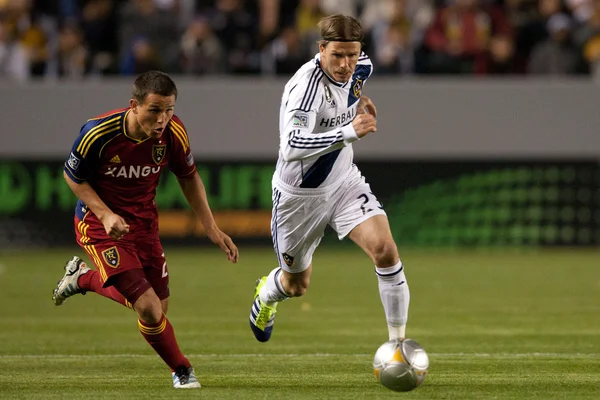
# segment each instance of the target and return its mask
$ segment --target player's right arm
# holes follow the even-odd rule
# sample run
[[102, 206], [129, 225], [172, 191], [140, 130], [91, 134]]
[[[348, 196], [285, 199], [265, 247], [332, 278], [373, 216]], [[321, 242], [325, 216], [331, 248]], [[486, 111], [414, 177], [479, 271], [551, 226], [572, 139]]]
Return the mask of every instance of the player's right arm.
[[341, 148], [376, 130], [376, 121], [373, 115], [365, 114], [358, 114], [350, 124], [322, 133], [314, 133], [318, 111], [324, 105], [322, 89], [318, 79], [300, 79], [299, 83], [291, 88], [285, 107], [280, 135], [280, 152], [286, 162], [300, 160], [325, 154]]
[[106, 232], [110, 237], [116, 240], [121, 238], [125, 234], [129, 232], [129, 226], [122, 217], [112, 212], [89, 183], [85, 182], [78, 183], [73, 180], [65, 170], [63, 174], [65, 180], [72, 191], [97, 217], [103, 224]]
[[65, 180], [72, 191], [96, 216], [103, 224], [107, 235], [114, 239], [120, 239], [125, 233], [129, 232], [129, 225], [125, 222], [123, 218], [113, 212], [100, 197], [95, 190], [87, 181], [91, 173], [97, 166], [101, 144], [97, 139], [98, 135], [104, 133], [109, 127], [103, 130], [102, 128], [94, 130], [93, 125], [87, 124], [83, 126], [79, 136], [76, 140], [73, 146], [69, 157], [65, 163], [63, 174]]

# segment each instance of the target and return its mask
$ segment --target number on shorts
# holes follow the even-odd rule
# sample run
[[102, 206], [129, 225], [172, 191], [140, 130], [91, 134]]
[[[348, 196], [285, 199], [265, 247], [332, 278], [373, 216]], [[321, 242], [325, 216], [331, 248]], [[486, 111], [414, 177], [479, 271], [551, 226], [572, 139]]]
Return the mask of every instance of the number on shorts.
[[[359, 194], [358, 199], [363, 199], [363, 203], [361, 205], [361, 209], [364, 215], [369, 212], [373, 211], [373, 209], [371, 208], [366, 208], [365, 206], [369, 201], [369, 196], [365, 193], [364, 193], [360, 195]], [[382, 203], [378, 201], [378, 205], [379, 204], [378, 208], [383, 209]], [[368, 193], [374, 196], [373, 193], [370, 192]]]
[[[162, 276], [160, 277], [164, 278], [168, 276], [167, 265], [166, 259], [162, 267]], [[164, 255], [166, 254], [162, 253], [162, 257], [166, 256]]]

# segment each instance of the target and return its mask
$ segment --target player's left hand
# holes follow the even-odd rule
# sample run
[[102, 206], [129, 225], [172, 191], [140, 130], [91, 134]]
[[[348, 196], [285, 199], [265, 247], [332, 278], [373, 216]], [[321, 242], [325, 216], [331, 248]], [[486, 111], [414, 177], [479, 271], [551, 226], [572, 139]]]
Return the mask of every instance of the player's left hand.
[[239, 256], [238, 250], [232, 239], [218, 228], [214, 228], [207, 231], [207, 235], [211, 241], [220, 247], [222, 251], [226, 254], [229, 260], [234, 263], [237, 263]]
[[373, 115], [373, 117], [377, 117], [377, 113], [376, 108], [372, 100], [368, 97], [363, 95], [360, 99], [357, 107], [358, 109], [358, 113], [367, 113]]

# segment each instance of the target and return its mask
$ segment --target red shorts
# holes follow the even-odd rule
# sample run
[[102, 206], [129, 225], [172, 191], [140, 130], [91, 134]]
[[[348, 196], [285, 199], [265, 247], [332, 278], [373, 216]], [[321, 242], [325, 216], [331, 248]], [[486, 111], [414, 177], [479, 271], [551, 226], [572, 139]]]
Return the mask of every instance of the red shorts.
[[110, 279], [122, 272], [133, 269], [143, 269], [147, 279], [160, 299], [169, 298], [169, 281], [167, 264], [158, 234], [158, 230], [146, 224], [138, 224], [128, 221], [131, 231], [118, 240], [114, 240], [106, 234], [103, 224], [92, 213], [87, 213], [81, 221], [78, 217], [74, 218], [76, 236], [77, 242], [87, 253], [99, 272], [105, 287], [113, 285]]

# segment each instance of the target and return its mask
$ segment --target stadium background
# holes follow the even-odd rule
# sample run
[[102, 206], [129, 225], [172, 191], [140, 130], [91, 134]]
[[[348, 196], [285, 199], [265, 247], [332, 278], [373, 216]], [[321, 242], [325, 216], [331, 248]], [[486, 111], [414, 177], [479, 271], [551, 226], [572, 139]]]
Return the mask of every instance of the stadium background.
[[[0, 245], [5, 246], [65, 245], [72, 239], [69, 226], [72, 197], [60, 177], [60, 165], [84, 120], [105, 110], [127, 105], [131, 76], [155, 67], [176, 75], [181, 94], [176, 111], [187, 126], [202, 176], [207, 180], [211, 202], [223, 226], [237, 239], [268, 242], [270, 197], [269, 177], [276, 159], [278, 102], [285, 79], [316, 52], [316, 21], [329, 12], [344, 12], [360, 17], [367, 31], [365, 50], [371, 54], [376, 71], [365, 90], [376, 101], [380, 111], [380, 134], [356, 144], [357, 161], [390, 213], [395, 235], [400, 243], [430, 246], [492, 245], [594, 245], [600, 241], [600, 212], [598, 115], [594, 68], [600, 7], [593, 1], [461, 0], [456, 2], [403, 0], [200, 1], [186, 0], [76, 0], [48, 1], [18, 0], [0, 2], [0, 71], [3, 99], [11, 101], [0, 110], [4, 135], [11, 136], [0, 149]], [[202, 235], [169, 177], [159, 192], [164, 239], [193, 244], [192, 237]]]
[[[379, 109], [378, 133], [355, 144], [356, 161], [387, 210], [410, 280], [412, 299], [408, 334], [422, 343], [431, 355], [432, 365], [426, 385], [406, 398], [587, 398], [597, 398], [600, 363], [598, 275], [600, 232], [600, 97], [596, 80], [600, 55], [600, 2], [591, 0], [420, 1], [416, 0], [214, 0], [0, 0], [0, 304], [0, 398], [101, 398], [174, 398], [164, 368], [140, 339], [130, 312], [93, 295], [71, 300], [65, 307], [55, 308], [49, 294], [71, 254], [85, 255], [75, 244], [72, 223], [74, 199], [61, 178], [62, 164], [84, 120], [127, 103], [134, 75], [154, 67], [172, 73], [181, 91], [176, 110], [186, 125], [197, 162], [219, 224], [241, 245], [241, 264], [231, 267], [214, 247], [208, 247], [172, 176], [165, 175], [158, 192], [162, 232], [170, 268], [173, 306], [169, 313], [183, 348], [197, 366], [207, 398], [392, 398], [370, 375], [371, 354], [387, 335], [370, 261], [354, 247], [330, 235], [317, 253], [313, 282], [305, 298], [281, 305], [277, 331], [267, 348], [256, 343], [247, 329], [247, 305], [255, 278], [271, 269], [274, 261], [269, 235], [270, 183], [278, 145], [277, 122], [281, 89], [291, 73], [316, 52], [314, 26], [321, 16], [335, 11], [358, 15], [369, 31], [364, 43], [377, 71], [364, 89]], [[269, 368], [256, 368], [258, 354]], [[477, 27], [468, 34], [456, 33], [466, 26]], [[474, 3], [466, 14], [459, 7]]]

